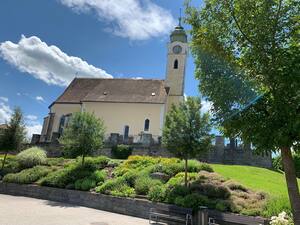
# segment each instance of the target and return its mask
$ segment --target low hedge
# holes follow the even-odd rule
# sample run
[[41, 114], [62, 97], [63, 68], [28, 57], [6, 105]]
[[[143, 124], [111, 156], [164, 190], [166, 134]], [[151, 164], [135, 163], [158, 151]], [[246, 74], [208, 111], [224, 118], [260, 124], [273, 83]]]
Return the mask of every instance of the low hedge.
[[36, 166], [34, 167], [29, 169], [25, 169], [18, 173], [10, 173], [4, 176], [3, 181], [6, 182], [24, 184], [29, 184], [35, 182], [41, 178], [45, 176], [50, 172], [52, 171], [50, 167], [42, 166]]
[[127, 145], [117, 145], [112, 147], [111, 151], [113, 158], [120, 159], [126, 159], [131, 155], [133, 150], [131, 146]]

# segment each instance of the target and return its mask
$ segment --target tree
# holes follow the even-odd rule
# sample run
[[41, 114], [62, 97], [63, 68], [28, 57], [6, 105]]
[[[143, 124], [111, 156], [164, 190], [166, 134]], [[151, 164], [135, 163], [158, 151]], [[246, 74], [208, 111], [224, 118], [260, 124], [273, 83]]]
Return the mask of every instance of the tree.
[[299, 0], [226, 0], [222, 1], [212, 0], [206, 0], [204, 7], [199, 10], [193, 7], [187, 2], [187, 21], [192, 27], [192, 52], [195, 57], [196, 69], [196, 76], [200, 81], [200, 91], [213, 105], [213, 116], [219, 124], [223, 126], [226, 134], [232, 136], [238, 136], [255, 146], [257, 152], [264, 153], [272, 151], [281, 151], [290, 201], [295, 224], [300, 225], [300, 198], [291, 149], [299, 151], [300, 137], [300, 70], [299, 17], [300, 7]]
[[63, 146], [65, 154], [72, 157], [82, 156], [82, 166], [84, 163], [85, 156], [92, 154], [95, 151], [103, 146], [105, 130], [104, 124], [102, 120], [97, 118], [93, 114], [86, 112], [79, 112], [72, 115], [70, 122], [64, 131], [62, 137], [58, 140]]
[[22, 143], [24, 142], [26, 134], [26, 130], [23, 119], [23, 114], [20, 108], [16, 107], [11, 117], [6, 129], [4, 129], [3, 134], [2, 136], [1, 134], [0, 145], [0, 149], [6, 152], [3, 160], [1, 169], [3, 169], [5, 165], [7, 155], [9, 151], [20, 151]]
[[185, 186], [187, 186], [187, 177], [188, 159], [204, 152], [210, 149], [211, 145], [212, 135], [208, 133], [210, 133], [211, 127], [210, 123], [209, 114], [205, 113], [201, 116], [201, 102], [200, 98], [189, 97], [178, 106], [172, 105], [171, 109], [166, 116], [166, 119], [163, 131], [163, 143], [169, 151], [173, 153], [178, 157], [185, 160]]

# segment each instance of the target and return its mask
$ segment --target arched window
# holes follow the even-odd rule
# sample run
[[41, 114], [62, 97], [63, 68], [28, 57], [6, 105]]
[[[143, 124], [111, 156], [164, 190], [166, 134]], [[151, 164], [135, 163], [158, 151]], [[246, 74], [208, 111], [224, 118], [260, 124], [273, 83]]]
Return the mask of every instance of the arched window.
[[124, 140], [127, 140], [129, 136], [129, 126], [127, 125], [125, 125], [124, 130]]
[[58, 131], [60, 135], [62, 135], [65, 123], [65, 115], [64, 115], [60, 118], [59, 129]]
[[174, 69], [178, 69], [178, 61], [177, 58], [174, 62]]
[[150, 121], [149, 119], [146, 119], [144, 125], [144, 131], [149, 131]]

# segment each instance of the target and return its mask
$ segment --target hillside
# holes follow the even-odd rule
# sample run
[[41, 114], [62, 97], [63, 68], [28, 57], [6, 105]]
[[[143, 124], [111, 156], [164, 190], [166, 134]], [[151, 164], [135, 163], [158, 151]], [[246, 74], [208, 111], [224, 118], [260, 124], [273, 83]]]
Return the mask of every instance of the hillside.
[[[270, 215], [275, 215], [274, 211], [283, 211], [281, 210], [289, 211], [289, 205], [287, 189], [284, 174], [267, 169], [249, 166], [230, 165], [212, 164], [213, 170], [226, 178], [234, 180], [252, 189], [265, 192], [269, 194], [271, 198], [270, 199], [265, 214], [269, 216]], [[298, 179], [299, 188], [300, 186], [300, 179]]]

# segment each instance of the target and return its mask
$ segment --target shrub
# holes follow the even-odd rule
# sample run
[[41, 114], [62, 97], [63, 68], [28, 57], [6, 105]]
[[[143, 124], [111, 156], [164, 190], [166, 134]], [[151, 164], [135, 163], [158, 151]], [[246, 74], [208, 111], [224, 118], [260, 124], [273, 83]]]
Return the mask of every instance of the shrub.
[[129, 171], [125, 173], [122, 177], [125, 179], [129, 186], [133, 187], [137, 178], [138, 178], [138, 174], [136, 170], [129, 170]]
[[96, 192], [102, 193], [105, 194], [110, 194], [112, 190], [120, 190], [122, 186], [127, 185], [126, 180], [122, 177], [118, 177], [110, 180], [108, 180], [104, 183], [96, 188]]
[[39, 165], [45, 164], [47, 159], [46, 152], [40, 148], [36, 147], [32, 147], [21, 152], [16, 156], [16, 159], [22, 168], [29, 168]]
[[119, 159], [127, 159], [132, 153], [132, 149], [133, 151], [132, 147], [131, 147], [127, 145], [115, 145], [117, 146], [113, 146], [111, 150], [112, 154], [113, 157]]
[[94, 172], [97, 169], [95, 164], [87, 161], [84, 165], [83, 165], [78, 162], [73, 163], [66, 165], [66, 167], [62, 169], [56, 171], [49, 174], [39, 182], [41, 185], [53, 187], [64, 188], [68, 185], [74, 184], [77, 180], [85, 178], [91, 176]]
[[[86, 167], [89, 166], [90, 166], [96, 169], [102, 169], [106, 167], [109, 161], [109, 158], [105, 156], [99, 156], [97, 157], [85, 157], [85, 164], [87, 164]], [[79, 156], [76, 160], [76, 162], [80, 163], [81, 162], [81, 158]]]
[[11, 173], [4, 176], [3, 181], [6, 182], [24, 184], [29, 184], [35, 182], [41, 178], [47, 175], [51, 170], [49, 167], [41, 166], [37, 166], [32, 168], [23, 170], [21, 172], [14, 174]]
[[163, 185], [156, 185], [152, 187], [150, 187], [148, 195], [148, 198], [152, 201], [159, 202], [163, 202], [165, 200], [166, 196], [166, 187]]
[[175, 198], [175, 203], [180, 206], [188, 208], [192, 208], [194, 211], [198, 210], [199, 206], [207, 205], [209, 201], [207, 197], [196, 193], [192, 193], [178, 199], [176, 200]]
[[80, 190], [87, 191], [96, 186], [96, 181], [90, 178], [82, 178], [84, 179], [80, 179], [75, 182], [75, 189]]
[[135, 190], [137, 194], [146, 195], [148, 194], [150, 187], [152, 187], [156, 185], [160, 185], [162, 184], [161, 181], [157, 180], [158, 179], [153, 179], [148, 176], [140, 175], [135, 181]]
[[[199, 161], [195, 160], [189, 160], [188, 165], [188, 172], [198, 172], [202, 171], [213, 172], [213, 170], [211, 166], [205, 163], [200, 163]], [[181, 162], [182, 170], [179, 172], [183, 172], [184, 170], [184, 161]]]
[[80, 179], [76, 180], [74, 186], [75, 189], [80, 190], [87, 191], [95, 187], [96, 187], [97, 184], [102, 183], [103, 183], [107, 176], [106, 172], [103, 170], [101, 171], [96, 171], [92, 173], [89, 177], [87, 177]]
[[114, 196], [125, 197], [133, 197], [135, 196], [135, 192], [133, 188], [129, 187], [126, 181], [123, 177], [117, 177], [117, 178], [109, 180], [108, 180], [100, 186], [99, 185], [96, 189], [96, 193], [97, 192], [105, 194], [110, 194]]
[[166, 202], [171, 203], [175, 203], [175, 199], [178, 197], [183, 197], [189, 194], [190, 194], [190, 192], [189, 188], [186, 187], [182, 185], [177, 185], [175, 186], [170, 188], [170, 187], [166, 189]]

